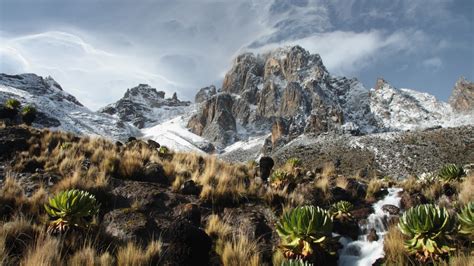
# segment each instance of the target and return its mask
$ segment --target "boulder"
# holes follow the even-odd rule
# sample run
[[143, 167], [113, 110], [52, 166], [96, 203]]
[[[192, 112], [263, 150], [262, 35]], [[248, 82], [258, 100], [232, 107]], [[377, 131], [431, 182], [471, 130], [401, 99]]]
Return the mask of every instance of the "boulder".
[[202, 88], [199, 90], [195, 97], [195, 103], [201, 103], [206, 101], [216, 94], [217, 93], [216, 88], [214, 85], [210, 85], [212, 86]]
[[211, 238], [201, 229], [195, 226], [187, 220], [179, 220], [170, 227], [168, 233], [170, 237], [169, 244], [164, 253], [165, 265], [187, 266], [198, 265], [209, 265], [212, 242]]
[[146, 215], [140, 212], [128, 208], [124, 209], [116, 209], [109, 212], [105, 214], [101, 225], [105, 231], [107, 233], [121, 241], [125, 242], [132, 241], [145, 242], [152, 238], [154, 234], [158, 238], [157, 232], [151, 223], [148, 222]]
[[377, 233], [375, 229], [370, 229], [370, 230], [367, 236], [367, 241], [371, 242], [379, 240], [379, 235], [378, 237]]
[[187, 180], [182, 184], [180, 189], [180, 193], [187, 195], [194, 195], [198, 196], [201, 192], [202, 188], [203, 187], [197, 184], [192, 180]]
[[386, 204], [382, 206], [382, 210], [390, 214], [391, 215], [398, 215], [400, 213], [400, 209], [397, 206], [389, 204]]
[[274, 165], [274, 162], [272, 158], [270, 157], [262, 157], [259, 162], [260, 174], [260, 178], [264, 181], [268, 181], [268, 176], [269, 178], [272, 169]]

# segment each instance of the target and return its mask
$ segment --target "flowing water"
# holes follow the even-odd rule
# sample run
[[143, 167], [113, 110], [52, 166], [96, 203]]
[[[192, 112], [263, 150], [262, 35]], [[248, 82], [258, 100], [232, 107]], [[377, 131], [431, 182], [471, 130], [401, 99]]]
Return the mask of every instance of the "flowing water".
[[[352, 241], [352, 239], [341, 237], [340, 241], [344, 247], [340, 252], [339, 261], [339, 265], [346, 266], [370, 266], [378, 259], [384, 257], [383, 244], [383, 238], [387, 231], [386, 225], [384, 222], [389, 215], [388, 213], [382, 210], [382, 205], [390, 204], [399, 207], [400, 205], [400, 198], [399, 193], [403, 190], [400, 188], [388, 188], [388, 194], [382, 199], [373, 204], [374, 213], [370, 214], [367, 220], [367, 225], [361, 225], [361, 231], [364, 233], [356, 241]], [[375, 229], [379, 239], [376, 241], [371, 242], [367, 241], [368, 234], [371, 229]]]

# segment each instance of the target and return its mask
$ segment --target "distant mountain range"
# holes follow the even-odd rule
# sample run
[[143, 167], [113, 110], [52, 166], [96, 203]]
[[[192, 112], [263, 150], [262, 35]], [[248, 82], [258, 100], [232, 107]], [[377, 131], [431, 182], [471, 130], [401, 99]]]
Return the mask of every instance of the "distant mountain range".
[[12, 97], [33, 105], [40, 111], [36, 126], [65, 130], [77, 133], [98, 135], [123, 140], [130, 136], [139, 136], [153, 139], [174, 149], [201, 152], [232, 153], [239, 151], [252, 150], [255, 155], [274, 152], [300, 136], [315, 137], [324, 134], [364, 135], [385, 132], [395, 132], [440, 127], [455, 127], [474, 124], [474, 84], [462, 78], [456, 82], [449, 103], [439, 101], [432, 95], [409, 89], [397, 89], [381, 78], [377, 80], [373, 89], [367, 90], [357, 79], [332, 76], [323, 64], [319, 55], [310, 53], [298, 46], [275, 49], [268, 53], [257, 55], [246, 53], [238, 56], [225, 78], [221, 88], [211, 86], [198, 90], [194, 103], [179, 100], [175, 93], [171, 98], [165, 98], [165, 93], [145, 84], [129, 89], [122, 99], [95, 112], [85, 107], [73, 96], [64, 91], [51, 77], [43, 78], [33, 74], [6, 75], [0, 73], [0, 102]]

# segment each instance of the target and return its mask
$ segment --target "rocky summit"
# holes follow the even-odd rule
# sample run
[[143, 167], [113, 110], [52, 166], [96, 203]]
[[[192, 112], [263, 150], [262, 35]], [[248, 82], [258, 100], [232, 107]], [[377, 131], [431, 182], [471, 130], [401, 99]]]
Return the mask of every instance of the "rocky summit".
[[101, 109], [100, 112], [116, 116], [122, 121], [130, 123], [139, 128], [149, 127], [149, 126], [163, 122], [168, 118], [171, 118], [179, 115], [185, 112], [186, 108], [190, 105], [190, 102], [179, 100], [176, 93], [173, 94], [172, 98], [165, 98], [165, 92], [161, 91], [158, 91], [146, 84], [138, 84], [140, 85], [127, 90], [122, 98], [115, 103], [109, 105]]
[[[200, 104], [197, 113], [188, 120], [187, 127], [190, 131], [211, 141], [218, 147], [224, 148], [233, 143], [257, 135], [272, 134], [267, 140], [270, 150], [278, 147], [303, 134], [318, 135], [325, 132], [348, 133], [355, 135], [383, 132], [412, 130], [428, 128], [436, 126], [454, 126], [472, 123], [472, 113], [469, 108], [472, 104], [472, 83], [465, 81], [458, 81], [450, 105], [437, 100], [434, 96], [408, 89], [396, 89], [382, 78], [378, 79], [374, 88], [369, 91], [355, 78], [337, 77], [330, 74], [319, 55], [310, 53], [299, 46], [294, 46], [277, 49], [261, 55], [246, 53], [237, 57], [231, 69], [226, 75], [221, 89], [216, 91], [214, 86], [201, 89], [196, 96], [196, 102]], [[466, 111], [462, 115], [458, 111]]]

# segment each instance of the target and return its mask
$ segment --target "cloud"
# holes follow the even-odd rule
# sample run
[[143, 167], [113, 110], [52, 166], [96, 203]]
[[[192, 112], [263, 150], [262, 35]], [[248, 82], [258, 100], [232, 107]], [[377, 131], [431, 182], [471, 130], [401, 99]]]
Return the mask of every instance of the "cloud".
[[123, 90], [141, 83], [147, 83], [170, 90], [166, 93], [172, 93], [174, 89], [179, 88], [180, 85], [162, 76], [146, 71], [147, 67], [142, 60], [129, 56], [118, 55], [95, 47], [76, 35], [64, 32], [52, 31], [38, 34], [28, 35], [10, 39], [2, 44], [1, 50], [2, 58], [1, 72], [13, 73], [32, 72], [44, 76], [51, 75], [68, 91], [74, 95], [87, 106], [96, 109], [122, 96]]
[[337, 31], [319, 34], [309, 37], [296, 40], [274, 43], [255, 49], [250, 49], [250, 51], [257, 52], [267, 51], [285, 45], [300, 45], [311, 52], [320, 54], [326, 67], [330, 72], [340, 75], [353, 75], [359, 73], [374, 62], [385, 58], [393, 54], [414, 53], [419, 45], [426, 42], [426, 37], [424, 33], [412, 30], [400, 31], [390, 34], [385, 34], [381, 31], [375, 30], [363, 32], [341, 31]]
[[25, 72], [29, 65], [29, 64], [25, 58], [15, 49], [10, 47], [4, 46], [6, 47], [0, 47], [0, 69], [2, 73], [13, 74], [21, 73]]
[[443, 63], [440, 57], [433, 57], [422, 61], [422, 66], [432, 71], [438, 71], [443, 67]]

